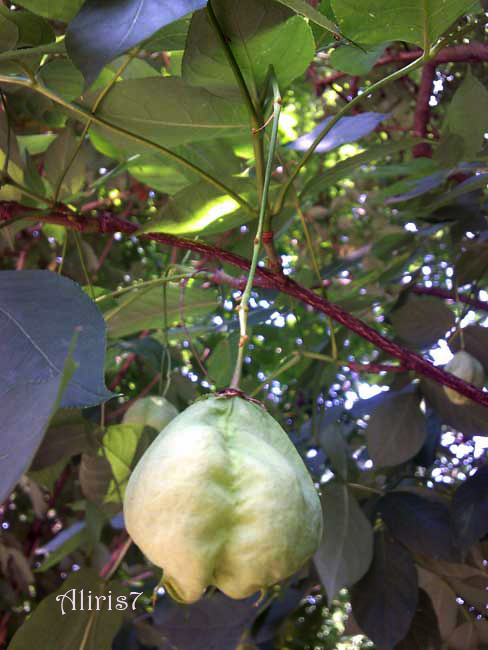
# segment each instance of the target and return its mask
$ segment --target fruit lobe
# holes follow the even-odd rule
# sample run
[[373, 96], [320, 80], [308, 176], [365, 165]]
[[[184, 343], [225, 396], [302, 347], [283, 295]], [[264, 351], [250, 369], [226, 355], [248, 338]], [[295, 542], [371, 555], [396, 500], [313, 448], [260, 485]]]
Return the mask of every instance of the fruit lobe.
[[150, 396], [136, 400], [129, 408], [124, 415], [122, 422], [124, 424], [133, 424], [145, 426], [150, 426], [160, 431], [174, 418], [178, 415], [178, 411], [169, 401], [164, 398], [156, 396]]

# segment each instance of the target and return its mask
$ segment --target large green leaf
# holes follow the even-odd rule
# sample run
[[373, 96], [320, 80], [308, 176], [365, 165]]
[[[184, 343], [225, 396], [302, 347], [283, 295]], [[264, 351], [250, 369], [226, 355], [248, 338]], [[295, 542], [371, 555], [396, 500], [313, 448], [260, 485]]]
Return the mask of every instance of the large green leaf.
[[60, 182], [60, 197], [65, 197], [74, 194], [80, 190], [85, 180], [85, 176], [86, 162], [83, 148], [78, 149], [79, 144], [78, 140], [71, 130], [66, 127], [61, 133], [49, 146], [45, 155], [45, 174], [54, 192]]
[[323, 486], [321, 499], [327, 528], [314, 560], [319, 575], [326, 590], [329, 603], [333, 600], [339, 590], [352, 585], [362, 578], [370, 566], [373, 555], [373, 529], [347, 485], [338, 481], [332, 481]]
[[68, 22], [74, 17], [82, 5], [84, 0], [56, 0], [54, 3], [53, 0], [22, 0], [22, 6], [32, 11], [33, 12], [51, 20], [55, 20], [59, 21]]
[[14, 23], [18, 29], [18, 39], [16, 45], [19, 48], [31, 47], [49, 43], [55, 40], [54, 30], [46, 20], [27, 11], [11, 11], [4, 6], [0, 6], [0, 16]]
[[[35, 611], [17, 632], [9, 646], [9, 650], [31, 650], [36, 647], [43, 648], [53, 647], [65, 650], [95, 649], [100, 650], [111, 650], [113, 638], [121, 625], [124, 615], [123, 608], [116, 609], [117, 598], [122, 597], [127, 609], [131, 607], [128, 597], [128, 589], [115, 581], [108, 583], [101, 580], [95, 569], [85, 569], [72, 573], [56, 592], [52, 593], [39, 604]], [[93, 607], [88, 606], [88, 594], [92, 594]], [[81, 600], [84, 594], [84, 608]], [[96, 600], [97, 595], [101, 600]]]
[[[120, 128], [166, 147], [178, 145], [185, 143], [230, 135], [242, 134], [249, 128], [246, 112], [242, 103], [218, 97], [203, 88], [192, 87], [180, 79], [172, 77], [155, 77], [122, 81], [116, 84], [105, 99], [97, 112], [97, 116]], [[129, 154], [147, 150], [148, 145], [137, 142], [133, 139], [97, 125], [92, 128], [96, 133], [100, 133], [111, 142], [114, 147]]]
[[99, 2], [99, 0], [85, 0], [81, 10], [70, 24], [67, 33], [67, 47], [70, 57], [82, 72], [89, 85], [93, 82], [104, 65], [151, 36], [159, 29], [173, 22], [205, 4], [205, 0], [125, 0], [121, 2]]
[[337, 28], [335, 24], [325, 16], [325, 15], [303, 0], [277, 0], [282, 4], [288, 7], [297, 13], [304, 16], [311, 21], [323, 28], [335, 34], [337, 33]]
[[[0, 111], [0, 167], [3, 168], [5, 164], [5, 158], [8, 151], [8, 167], [7, 171], [12, 178], [19, 183], [22, 183], [23, 177], [23, 164], [18, 147], [17, 140], [7, 119], [4, 111]], [[10, 186], [3, 186], [1, 189], [1, 195], [3, 200], [19, 200], [21, 195], [19, 191]]]
[[425, 348], [438, 342], [455, 323], [455, 316], [452, 310], [440, 299], [428, 296], [409, 295], [405, 301], [388, 314], [388, 319], [401, 340], [411, 346]]
[[[63, 366], [56, 372], [45, 373], [43, 379], [35, 380], [29, 372], [29, 364], [36, 365], [35, 355], [20, 368], [19, 374], [24, 370], [24, 377], [16, 377], [10, 366], [16, 355], [12, 354], [10, 359], [4, 348], [2, 356], [7, 362], [2, 374], [2, 385], [0, 415], [0, 430], [2, 442], [0, 461], [0, 500], [4, 500], [29, 466], [34, 455], [41, 442], [49, 422], [60, 405], [61, 399], [75, 372], [76, 367], [72, 355], [77, 336], [74, 334], [69, 351], [62, 356]], [[8, 331], [8, 327], [3, 328]]]
[[469, 71], [453, 97], [447, 113], [447, 127], [448, 133], [462, 137], [463, 147], [462, 160], [473, 160], [481, 150], [484, 140], [484, 135], [488, 128], [488, 89]]
[[0, 51], [4, 52], [5, 51], [14, 48], [16, 44], [18, 39], [19, 31], [15, 23], [10, 20], [6, 17], [2, 15], [0, 18]]
[[31, 467], [31, 471], [38, 471], [50, 466], [62, 460], [82, 452], [87, 445], [94, 426], [91, 422], [81, 416], [81, 411], [70, 409], [59, 411], [52, 421], [47, 430], [33, 460]]
[[391, 392], [373, 412], [370, 417], [366, 431], [369, 454], [376, 466], [381, 467], [397, 465], [409, 460], [422, 448], [427, 432], [427, 426], [425, 417], [420, 408], [419, 399], [416, 394], [410, 393], [403, 394]]
[[[118, 306], [106, 315], [109, 335], [114, 338], [126, 336], [144, 329], [159, 329], [164, 327], [164, 291], [162, 286], [153, 288], [133, 291], [129, 297], [123, 296], [117, 300]], [[167, 324], [172, 325], [191, 318], [206, 316], [214, 310], [219, 302], [217, 292], [211, 289], [203, 289], [189, 285], [184, 289], [174, 285], [168, 285], [166, 291], [166, 306]]]
[[[256, 98], [268, 72], [271, 63], [274, 68], [281, 89], [299, 75], [303, 73], [314, 56], [315, 48], [312, 31], [305, 20], [284, 7], [267, 0], [248, 0], [244, 3], [239, 0], [217, 0], [213, 5], [215, 13], [252, 95]], [[198, 86], [202, 85], [219, 94], [239, 93], [234, 74], [205, 11], [198, 11], [192, 18], [183, 60], [182, 71], [183, 78], [190, 83]]]
[[397, 643], [404, 638], [409, 628], [416, 609], [418, 596], [418, 583], [416, 567], [410, 552], [398, 543], [390, 541], [383, 532], [377, 532], [375, 538], [373, 561], [367, 573], [351, 590], [352, 613], [363, 632], [382, 650], [392, 650]]
[[190, 184], [190, 182], [183, 172], [181, 165], [178, 165], [156, 153], [157, 154], [144, 154], [140, 156], [136, 156], [127, 166], [129, 173], [141, 182], [154, 189], [171, 195]]
[[[200, 177], [190, 169], [181, 165], [158, 153], [147, 153], [132, 158], [128, 166], [129, 172], [137, 179], [155, 189], [169, 194], [173, 194], [184, 187], [199, 181]], [[222, 138], [214, 140], [182, 145], [173, 149], [177, 154], [215, 176], [219, 178], [242, 172], [242, 160], [237, 157], [228, 142]], [[101, 141], [99, 136], [93, 142], [95, 146]]]
[[387, 43], [381, 43], [378, 45], [368, 49], [362, 50], [352, 45], [345, 44], [341, 47], [337, 47], [332, 53], [329, 60], [331, 66], [338, 70], [354, 75], [364, 75], [369, 72], [377, 60], [384, 52]]
[[387, 41], [398, 40], [414, 43], [420, 46], [424, 45], [424, 34], [426, 30], [430, 43], [436, 39], [461, 15], [473, 9], [478, 3], [471, 0], [412, 0], [408, 2], [401, 0], [367, 0], [360, 3], [354, 0], [332, 0], [332, 7], [336, 16], [340, 30], [346, 37], [365, 44], [379, 44]]
[[105, 500], [119, 503], [123, 498], [128, 480], [134, 467], [134, 460], [141, 443], [144, 439], [146, 443], [143, 447], [147, 448], [151, 441], [148, 437], [143, 437], [145, 429], [142, 425], [130, 424], [121, 424], [108, 427], [102, 441], [102, 447], [99, 452], [110, 464], [113, 477], [109, 485]]

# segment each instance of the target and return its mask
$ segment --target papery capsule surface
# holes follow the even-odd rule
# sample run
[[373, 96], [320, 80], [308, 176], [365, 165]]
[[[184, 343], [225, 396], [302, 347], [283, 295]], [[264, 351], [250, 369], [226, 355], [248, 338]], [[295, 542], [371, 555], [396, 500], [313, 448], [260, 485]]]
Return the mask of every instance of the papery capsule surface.
[[[479, 388], [483, 387], [485, 379], [484, 369], [478, 360], [470, 354], [463, 350], [456, 353], [450, 361], [446, 365], [444, 369], [459, 378]], [[469, 398], [448, 387], [444, 386], [444, 390], [449, 400], [455, 404], [462, 405], [470, 402]]]
[[163, 568], [163, 583], [172, 595], [186, 604], [198, 600], [207, 586], [214, 585], [231, 598], [244, 598], [289, 576], [299, 569], [318, 547], [322, 533], [322, 510], [315, 487], [303, 462], [285, 431], [261, 406], [240, 397], [212, 396], [195, 403], [179, 415], [164, 429], [142, 457], [130, 478], [125, 497], [124, 512], [127, 530], [135, 542], [151, 562]]

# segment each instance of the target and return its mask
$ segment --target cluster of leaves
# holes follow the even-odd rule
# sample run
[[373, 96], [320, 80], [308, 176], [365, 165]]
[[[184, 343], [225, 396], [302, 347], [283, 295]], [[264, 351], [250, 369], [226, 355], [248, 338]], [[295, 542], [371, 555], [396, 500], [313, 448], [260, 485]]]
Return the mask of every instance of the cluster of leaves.
[[[1, 432], [0, 643], [10, 641], [10, 650], [29, 650], [37, 646], [127, 650], [225, 648], [255, 649], [332, 648], [352, 637], [349, 647], [375, 647], [379, 650], [478, 650], [488, 643], [488, 463], [477, 447], [488, 434], [486, 407], [476, 402], [452, 403], [440, 383], [395, 364], [387, 346], [377, 351], [360, 336], [371, 327], [406, 351], [434, 361], [445, 350], [470, 352], [488, 372], [487, 297], [486, 151], [483, 146], [488, 124], [486, 69], [475, 62], [488, 59], [483, 8], [473, 0], [390, 1], [300, 0], [179, 0], [84, 0], [27, 0], [0, 5], [0, 140], [1, 190], [0, 271]], [[243, 280], [221, 252], [252, 255], [269, 145], [267, 123], [273, 111], [272, 80], [282, 93], [282, 119], [263, 225], [275, 238], [266, 250], [270, 267], [319, 292], [361, 321], [353, 332], [274, 288], [255, 286], [250, 304], [249, 337], [241, 388], [258, 399], [285, 425], [321, 490], [326, 534], [312, 564], [261, 600], [232, 601], [217, 592], [186, 608], [164, 596], [150, 604], [160, 576], [127, 539], [120, 511], [125, 485], [133, 468], [158, 431], [120, 421], [132, 399], [160, 393], [182, 410], [201, 393], [229, 386], [240, 340], [237, 307]], [[128, 608], [77, 611], [63, 617], [58, 597], [72, 590], [127, 599]], [[193, 237], [192, 241], [175, 238], [169, 251], [146, 233]], [[203, 241], [214, 246], [212, 258], [187, 254]], [[435, 69], [434, 88], [422, 89], [425, 70]]]

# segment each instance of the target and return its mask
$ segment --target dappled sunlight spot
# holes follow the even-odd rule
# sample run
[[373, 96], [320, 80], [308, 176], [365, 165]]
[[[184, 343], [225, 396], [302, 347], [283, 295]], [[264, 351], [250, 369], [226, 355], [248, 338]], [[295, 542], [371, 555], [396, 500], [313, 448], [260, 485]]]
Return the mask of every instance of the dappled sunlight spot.
[[171, 223], [168, 232], [175, 234], [195, 232], [199, 232], [216, 221], [221, 220], [226, 216], [230, 214], [239, 208], [239, 204], [235, 200], [228, 196], [224, 196], [212, 200], [205, 203], [199, 210], [195, 211], [191, 219], [185, 221], [180, 224], [176, 223]]
[[442, 339], [437, 342], [437, 347], [430, 350], [429, 349], [429, 353], [432, 358], [435, 365], [445, 365], [452, 359], [453, 355], [446, 341]]

